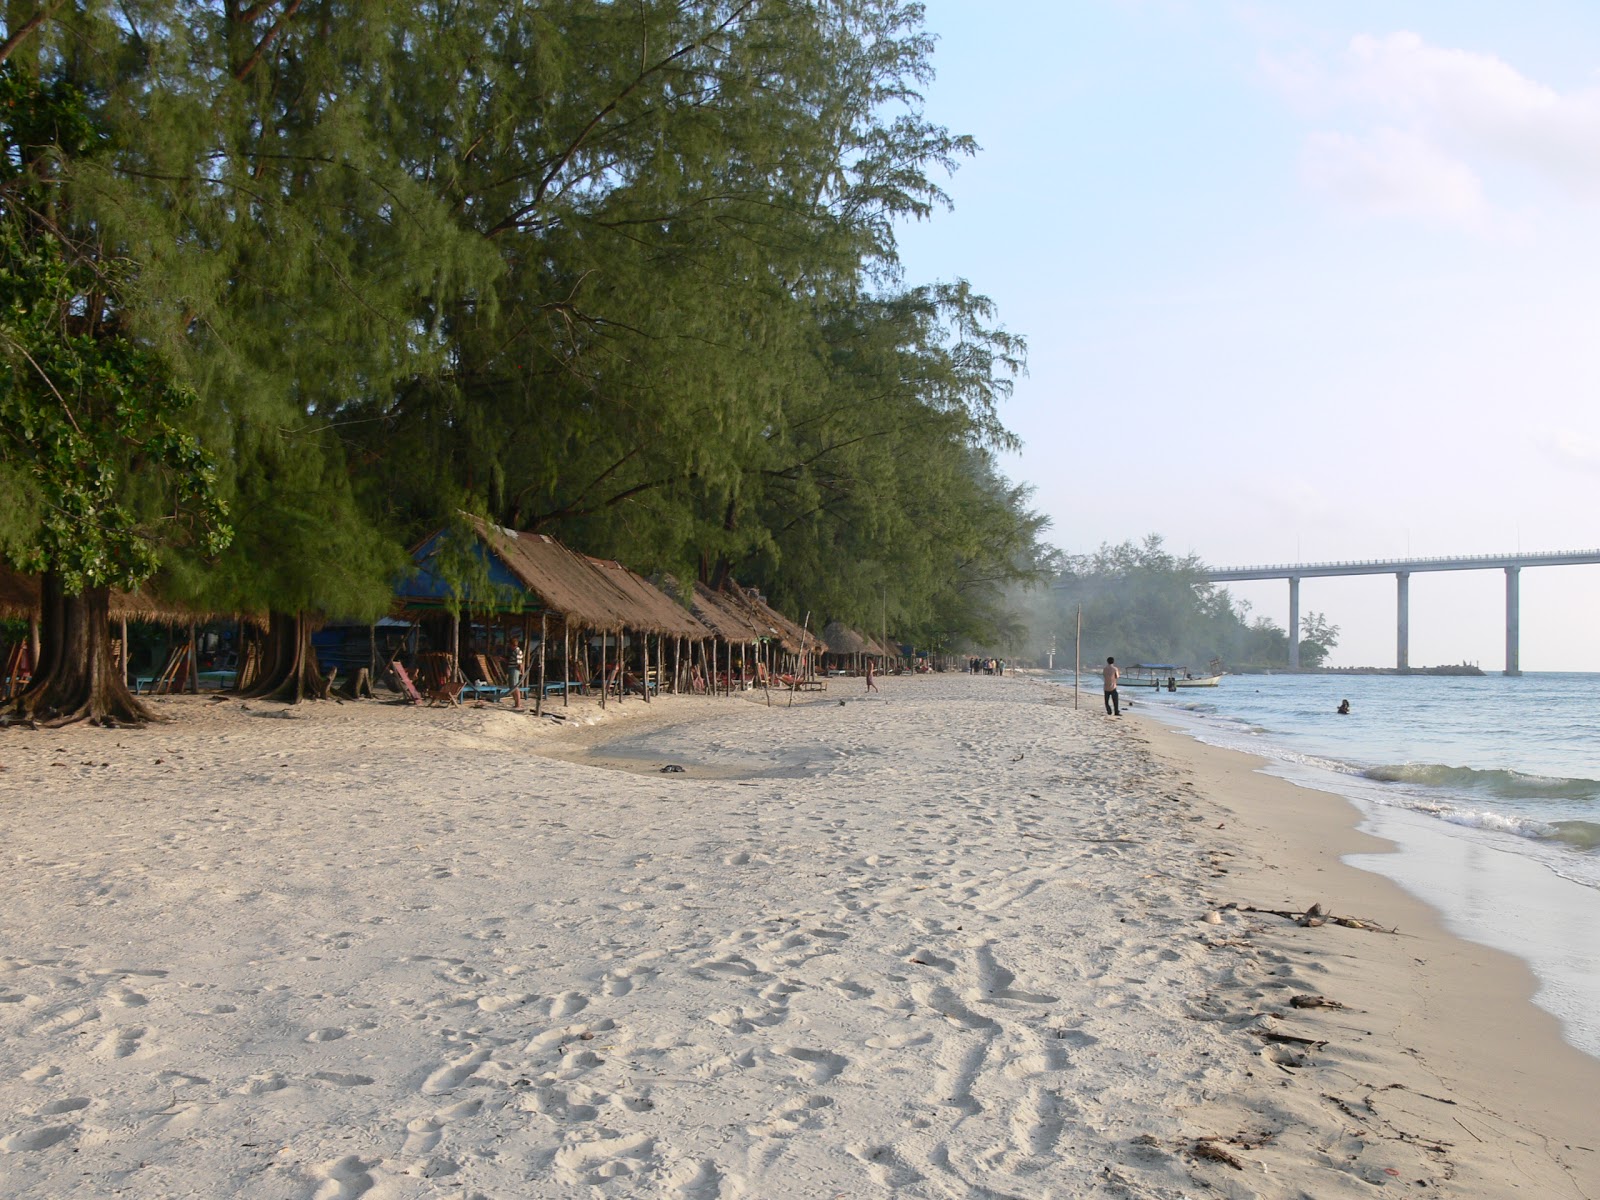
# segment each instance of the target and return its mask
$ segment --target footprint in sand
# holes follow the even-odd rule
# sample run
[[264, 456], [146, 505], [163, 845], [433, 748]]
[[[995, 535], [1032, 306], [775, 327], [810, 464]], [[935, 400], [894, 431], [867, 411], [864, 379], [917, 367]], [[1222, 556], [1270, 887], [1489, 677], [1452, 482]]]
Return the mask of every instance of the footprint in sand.
[[370, 1172], [379, 1160], [366, 1161], [353, 1154], [318, 1166], [312, 1172], [323, 1181], [313, 1195], [312, 1200], [353, 1200], [369, 1191], [376, 1183]]
[[143, 1040], [147, 1034], [147, 1028], [140, 1026], [126, 1026], [118, 1029], [101, 1040], [96, 1047], [96, 1053], [103, 1057], [118, 1059], [128, 1058], [140, 1053], [144, 1049]]
[[47, 1149], [64, 1141], [75, 1133], [75, 1127], [68, 1124], [59, 1124], [39, 1127], [15, 1132], [0, 1139], [0, 1152], [11, 1153], [35, 1152]]
[[851, 1061], [846, 1057], [830, 1052], [792, 1046], [775, 1048], [777, 1053], [803, 1064], [808, 1068], [807, 1074], [810, 1082], [815, 1085], [820, 1085], [828, 1082], [843, 1072]]
[[606, 1129], [600, 1137], [572, 1142], [555, 1153], [554, 1164], [559, 1178], [568, 1183], [597, 1186], [611, 1180], [644, 1174], [651, 1167], [656, 1144], [652, 1137], [642, 1134], [618, 1136]]
[[433, 1071], [422, 1084], [420, 1090], [425, 1095], [442, 1094], [453, 1090], [475, 1074], [491, 1055], [487, 1048], [473, 1052]]

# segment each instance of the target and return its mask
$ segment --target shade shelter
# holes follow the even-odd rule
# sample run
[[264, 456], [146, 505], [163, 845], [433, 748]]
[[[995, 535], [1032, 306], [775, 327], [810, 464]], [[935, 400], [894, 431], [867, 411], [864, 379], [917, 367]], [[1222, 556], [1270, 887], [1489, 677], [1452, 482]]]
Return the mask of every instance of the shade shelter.
[[[129, 591], [111, 588], [108, 598], [108, 613], [112, 634], [113, 664], [131, 688], [128, 627], [130, 623], [166, 627], [171, 651], [165, 675], [170, 683], [175, 667], [181, 666], [175, 690], [198, 691], [197, 628], [217, 620], [254, 621], [261, 618], [236, 614], [206, 612], [166, 599], [148, 585]], [[18, 655], [16, 646], [7, 647], [0, 663], [5, 669], [0, 678], [0, 698], [11, 691], [19, 691], [28, 664], [37, 664], [40, 651], [41, 586], [39, 578], [0, 564], [0, 620], [27, 621], [31, 626], [26, 655]]]
[[673, 576], [665, 575], [659, 581], [662, 591], [686, 604], [694, 617], [709, 633], [698, 649], [698, 659], [691, 659], [690, 687], [706, 686], [715, 691], [731, 692], [735, 680], [736, 658], [742, 675], [744, 666], [765, 632], [739, 604], [726, 594], [697, 581], [687, 590]]
[[[819, 648], [818, 636], [804, 626], [797, 624], [768, 604], [757, 589], [742, 587], [731, 581], [718, 595], [725, 600], [732, 603], [757, 630], [761, 641], [761, 649], [768, 660], [764, 665], [775, 676], [788, 671], [791, 681], [811, 678], [814, 673], [814, 658]], [[778, 661], [779, 655], [786, 655], [790, 661], [782, 664]]]
[[[626, 600], [636, 614], [631, 628], [642, 633], [641, 653], [645, 696], [649, 695], [650, 685], [664, 683], [665, 646], [671, 641], [674, 665], [671, 677], [675, 691], [684, 672], [685, 649], [711, 636], [711, 631], [687, 609], [649, 581], [617, 561], [591, 558], [590, 562]], [[652, 659], [649, 643], [655, 637], [656, 650]]]
[[868, 640], [858, 632], [838, 621], [832, 621], [823, 629], [822, 640], [825, 650], [825, 657], [831, 668], [849, 673], [860, 673], [863, 657], [873, 653]]
[[[510, 530], [476, 518], [466, 519], [470, 545], [453, 545], [451, 529], [439, 529], [412, 549], [415, 572], [396, 588], [401, 610], [419, 614], [463, 611], [488, 616], [503, 626], [523, 625], [529, 644], [535, 617], [540, 638], [536, 677], [540, 704], [546, 689], [549, 639], [560, 633], [563, 680], [557, 685], [565, 701], [573, 687], [590, 679], [589, 641], [584, 634], [598, 635], [599, 673], [605, 682], [623, 679], [622, 671], [611, 671], [613, 647], [620, 652], [625, 631], [656, 637], [707, 636], [687, 613], [629, 569], [575, 552], [549, 535]], [[454, 578], [468, 572], [474, 581], [461, 585]]]

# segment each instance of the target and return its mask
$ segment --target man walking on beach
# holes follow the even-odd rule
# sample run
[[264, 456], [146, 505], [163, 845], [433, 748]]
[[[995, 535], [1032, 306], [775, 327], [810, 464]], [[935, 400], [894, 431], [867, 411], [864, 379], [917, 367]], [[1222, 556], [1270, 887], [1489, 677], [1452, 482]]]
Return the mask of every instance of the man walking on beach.
[[1105, 709], [1107, 714], [1120, 716], [1120, 709], [1118, 683], [1120, 676], [1120, 672], [1115, 663], [1114, 657], [1108, 657], [1103, 672]]

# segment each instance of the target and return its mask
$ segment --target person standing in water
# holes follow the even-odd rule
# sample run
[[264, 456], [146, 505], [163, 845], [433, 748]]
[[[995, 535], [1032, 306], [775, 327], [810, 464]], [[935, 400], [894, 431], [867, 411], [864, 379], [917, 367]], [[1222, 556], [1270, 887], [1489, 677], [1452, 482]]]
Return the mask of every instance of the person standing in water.
[[1103, 674], [1105, 709], [1108, 715], [1120, 716], [1120, 708], [1118, 684], [1120, 677], [1120, 670], [1116, 667], [1114, 657], [1108, 656]]

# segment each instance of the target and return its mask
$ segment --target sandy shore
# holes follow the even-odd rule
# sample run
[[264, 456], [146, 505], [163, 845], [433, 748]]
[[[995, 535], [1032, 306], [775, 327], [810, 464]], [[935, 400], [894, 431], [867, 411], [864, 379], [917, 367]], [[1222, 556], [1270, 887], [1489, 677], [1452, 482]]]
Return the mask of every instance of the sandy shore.
[[[494, 709], [420, 710], [371, 703], [277, 708], [182, 697], [165, 702], [178, 721], [145, 731], [1, 732], [0, 1189], [7, 1197], [155, 1196], [503, 1200], [525, 1197], [1248, 1197], [1600, 1195], [1593, 1122], [1600, 1066], [1563, 1045], [1516, 961], [1445, 936], [1427, 910], [1388, 882], [1337, 861], [1365, 845], [1344, 802], [1251, 772], [1249, 759], [1194, 745], [1144, 719], [1109, 720], [1038, 681], [947, 676], [882, 680], [883, 698], [863, 699], [853, 681], [801, 703], [665, 698], [580, 727]], [[1291, 922], [1225, 905], [1302, 910], [1311, 901], [1401, 932]], [[1294, 1007], [1294, 996], [1321, 996], [1342, 1007]]]

